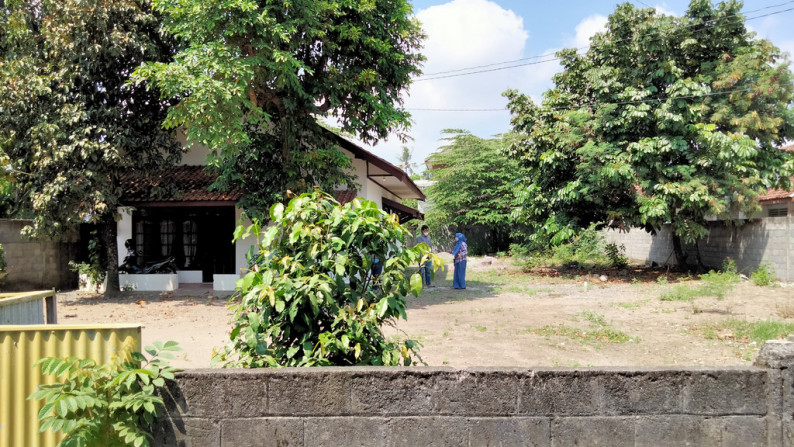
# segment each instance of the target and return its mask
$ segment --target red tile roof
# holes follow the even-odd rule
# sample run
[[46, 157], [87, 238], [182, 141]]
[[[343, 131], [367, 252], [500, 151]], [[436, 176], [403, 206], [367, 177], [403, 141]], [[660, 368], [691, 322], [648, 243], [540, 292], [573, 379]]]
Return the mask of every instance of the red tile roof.
[[343, 205], [350, 202], [358, 196], [357, 190], [353, 189], [347, 189], [343, 190], [338, 190], [333, 192], [333, 196], [336, 201]]
[[794, 191], [788, 191], [780, 189], [770, 189], [764, 194], [759, 197], [759, 201], [762, 202], [776, 201], [785, 200], [790, 200], [794, 199]]
[[[160, 176], [141, 179], [122, 178], [122, 185], [124, 192], [121, 203], [164, 202], [194, 202], [217, 201], [238, 201], [242, 195], [242, 191], [238, 190], [222, 191], [210, 191], [209, 186], [215, 181], [216, 177], [206, 172], [204, 166], [178, 165], [168, 169]], [[165, 197], [152, 196], [152, 188], [168, 188], [172, 187], [177, 191], [173, 195]]]

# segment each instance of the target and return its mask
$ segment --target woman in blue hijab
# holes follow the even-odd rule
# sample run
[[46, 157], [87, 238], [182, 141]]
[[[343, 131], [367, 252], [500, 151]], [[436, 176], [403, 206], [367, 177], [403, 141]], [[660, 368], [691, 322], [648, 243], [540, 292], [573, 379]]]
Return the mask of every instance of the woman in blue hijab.
[[454, 258], [453, 289], [466, 289], [465, 273], [467, 262], [467, 255], [468, 249], [465, 236], [461, 233], [456, 233], [456, 245], [451, 253]]

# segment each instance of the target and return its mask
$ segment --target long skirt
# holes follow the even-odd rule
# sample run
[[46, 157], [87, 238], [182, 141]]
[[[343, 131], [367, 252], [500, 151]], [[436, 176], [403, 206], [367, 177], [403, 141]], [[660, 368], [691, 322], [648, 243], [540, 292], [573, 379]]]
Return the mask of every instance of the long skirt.
[[467, 261], [463, 260], [454, 264], [453, 283], [453, 288], [458, 289], [466, 289], [465, 274], [466, 269]]

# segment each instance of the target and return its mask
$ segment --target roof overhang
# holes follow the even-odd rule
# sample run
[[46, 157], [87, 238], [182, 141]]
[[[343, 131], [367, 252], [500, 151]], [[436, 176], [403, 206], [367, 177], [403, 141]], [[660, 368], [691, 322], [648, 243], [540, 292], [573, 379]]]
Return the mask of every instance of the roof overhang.
[[426, 197], [422, 191], [404, 171], [398, 167], [342, 137], [335, 134], [329, 131], [339, 146], [352, 154], [355, 158], [367, 161], [367, 177], [374, 182], [393, 194], [402, 199], [416, 199], [425, 201]]
[[424, 220], [424, 215], [417, 210], [384, 197], [382, 200], [382, 204], [383, 210], [397, 215], [401, 224], [412, 219]]

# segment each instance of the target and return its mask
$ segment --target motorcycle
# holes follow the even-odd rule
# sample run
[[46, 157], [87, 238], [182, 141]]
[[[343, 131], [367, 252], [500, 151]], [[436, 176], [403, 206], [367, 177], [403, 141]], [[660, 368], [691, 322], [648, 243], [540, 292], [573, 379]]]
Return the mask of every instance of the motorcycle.
[[132, 240], [127, 240], [124, 245], [128, 250], [123, 262], [119, 267], [119, 273], [138, 274], [152, 274], [175, 273], [177, 272], [177, 266], [175, 262], [175, 258], [171, 256], [162, 261], [156, 262], [142, 268], [137, 263], [138, 253], [133, 249]]

